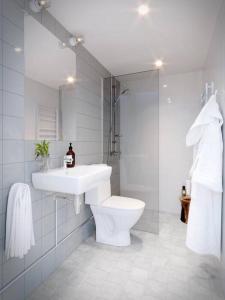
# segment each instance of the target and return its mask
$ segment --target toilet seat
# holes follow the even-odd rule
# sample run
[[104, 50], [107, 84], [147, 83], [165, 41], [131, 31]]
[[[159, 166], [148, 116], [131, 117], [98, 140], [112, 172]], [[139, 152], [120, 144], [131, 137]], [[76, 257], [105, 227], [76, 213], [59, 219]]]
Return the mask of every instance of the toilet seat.
[[137, 199], [125, 197], [119, 196], [111, 196], [111, 197], [107, 199], [102, 203], [102, 207], [118, 209], [125, 210], [137, 210], [142, 209], [145, 207], [145, 203], [144, 202]]

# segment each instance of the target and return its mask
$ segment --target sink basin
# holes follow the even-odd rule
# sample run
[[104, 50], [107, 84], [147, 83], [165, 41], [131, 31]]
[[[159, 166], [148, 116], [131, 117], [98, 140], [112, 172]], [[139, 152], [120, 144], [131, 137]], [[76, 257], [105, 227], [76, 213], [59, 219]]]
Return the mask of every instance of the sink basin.
[[73, 168], [69, 169], [63, 169], [65, 168], [57, 169], [53, 169], [46, 172], [37, 172], [32, 174], [32, 181], [35, 188], [41, 190], [70, 194], [79, 195], [88, 191], [96, 187], [101, 182], [109, 179], [111, 175], [112, 169], [110, 166], [102, 164], [98, 164], [94, 165], [79, 165]]

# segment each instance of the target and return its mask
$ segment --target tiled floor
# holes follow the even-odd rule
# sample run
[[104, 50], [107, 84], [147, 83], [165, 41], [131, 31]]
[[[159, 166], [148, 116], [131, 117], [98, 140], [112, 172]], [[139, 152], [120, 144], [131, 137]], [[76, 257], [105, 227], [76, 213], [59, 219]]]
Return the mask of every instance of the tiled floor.
[[47, 300], [51, 299], [58, 300], [97, 300], [105, 300], [109, 299], [122, 300], [132, 299], [139, 300], [153, 300], [157, 299], [164, 300], [188, 299], [195, 300], [220, 300], [225, 299], [222, 293], [216, 259], [197, 255], [188, 250], [184, 245], [186, 226], [179, 221], [177, 217], [170, 215], [162, 214], [160, 217], [160, 232], [159, 236], [139, 231], [132, 231], [132, 246], [124, 248], [119, 248], [102, 245], [96, 243], [93, 237], [89, 238], [86, 242], [79, 246], [55, 273], [30, 296], [29, 300]]

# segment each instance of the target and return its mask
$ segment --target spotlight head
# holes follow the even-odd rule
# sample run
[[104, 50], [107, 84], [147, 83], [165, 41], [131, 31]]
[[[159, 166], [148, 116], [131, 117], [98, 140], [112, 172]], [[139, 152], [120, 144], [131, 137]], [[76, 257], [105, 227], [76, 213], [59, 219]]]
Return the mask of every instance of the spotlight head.
[[78, 37], [74, 36], [71, 36], [69, 40], [69, 42], [70, 46], [74, 47], [78, 45], [79, 44], [83, 43], [84, 41], [83, 37], [79, 36]]
[[36, 13], [40, 12], [42, 9], [46, 9], [50, 7], [50, 0], [30, 0], [29, 2], [29, 6], [32, 11]]

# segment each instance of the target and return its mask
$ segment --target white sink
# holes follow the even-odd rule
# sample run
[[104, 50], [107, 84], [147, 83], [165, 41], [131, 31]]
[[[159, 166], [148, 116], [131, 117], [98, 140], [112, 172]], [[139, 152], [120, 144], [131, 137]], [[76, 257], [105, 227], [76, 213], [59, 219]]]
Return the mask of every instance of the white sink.
[[69, 169], [63, 169], [65, 168], [57, 169], [53, 169], [46, 172], [38, 172], [32, 174], [32, 181], [35, 188], [41, 190], [63, 193], [71, 194], [75, 195], [79, 195], [86, 192], [91, 189], [94, 188], [101, 182], [109, 179], [111, 175], [112, 169], [111, 167], [103, 164], [98, 164], [94, 165], [82, 165]]

